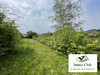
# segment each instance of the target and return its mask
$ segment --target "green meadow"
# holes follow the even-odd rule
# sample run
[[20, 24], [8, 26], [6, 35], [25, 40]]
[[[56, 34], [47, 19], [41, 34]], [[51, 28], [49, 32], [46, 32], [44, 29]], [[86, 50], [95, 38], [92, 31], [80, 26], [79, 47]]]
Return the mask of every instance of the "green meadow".
[[99, 75], [100, 72], [94, 73], [69, 73], [68, 70], [68, 57], [63, 55], [60, 53], [56, 51], [51, 50], [50, 48], [40, 43], [35, 40], [31, 39], [22, 39], [19, 46], [13, 53], [14, 54], [7, 55], [0, 58], [0, 75]]
[[[28, 3], [28, 0], [20, 0], [17, 4], [17, 0], [6, 0], [8, 1], [1, 2], [0, 5], [0, 75], [100, 75], [100, 29], [93, 29], [85, 31], [83, 27], [85, 27], [83, 18], [82, 16], [83, 0], [53, 0], [53, 3], [51, 5], [48, 1], [52, 2], [51, 0], [39, 0], [40, 2], [33, 0], [31, 0], [32, 5]], [[98, 72], [91, 72], [93, 73], [87, 72], [79, 72], [81, 73], [75, 72], [76, 73], [69, 72], [68, 67], [69, 66], [68, 57], [69, 54], [98, 54], [97, 63]], [[99, 25], [97, 21], [96, 20], [94, 25]], [[51, 7], [45, 7], [48, 5], [49, 3]], [[53, 25], [51, 25], [50, 18], [51, 20]], [[50, 30], [50, 27], [55, 30]], [[80, 60], [81, 60], [85, 57], [81, 58], [80, 56]], [[46, 18], [49, 17], [50, 19]], [[7, 4], [7, 6], [4, 5]], [[89, 23], [92, 24], [92, 23], [93, 22]], [[89, 27], [88, 24], [87, 27]]]

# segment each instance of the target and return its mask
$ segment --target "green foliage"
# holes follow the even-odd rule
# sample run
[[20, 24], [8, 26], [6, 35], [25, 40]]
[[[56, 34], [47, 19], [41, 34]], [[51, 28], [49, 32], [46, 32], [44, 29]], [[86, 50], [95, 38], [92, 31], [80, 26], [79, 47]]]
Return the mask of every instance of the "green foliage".
[[67, 67], [65, 67], [69, 65], [65, 63], [67, 63], [66, 57], [57, 55], [57, 52], [53, 52], [47, 47], [32, 39], [22, 39], [22, 43], [21, 41], [20, 44], [18, 48], [14, 51], [14, 55], [13, 53], [12, 55], [7, 57], [7, 59], [3, 60], [5, 59], [0, 59], [0, 74], [3, 75], [11, 74], [18, 75], [42, 75], [46, 74], [47, 75], [51, 75], [56, 73], [57, 74], [61, 73], [62, 74], [67, 74]]
[[80, 5], [81, 0], [74, 1], [68, 0], [64, 0], [60, 1], [58, 0], [54, 0], [54, 4], [53, 9], [55, 14], [56, 15], [52, 16], [53, 22], [54, 20], [56, 24], [53, 26], [57, 31], [60, 30], [62, 30], [66, 28], [69, 30], [70, 28], [70, 30], [77, 29], [78, 29], [79, 25], [83, 22], [79, 21], [76, 23], [75, 21], [80, 15], [81, 10], [80, 12], [81, 8], [81, 3]]
[[75, 38], [75, 42], [77, 46], [81, 46], [80, 45], [82, 46], [86, 46], [86, 42], [87, 44], [85, 36], [83, 33], [79, 33], [77, 34], [76, 34]]
[[0, 12], [0, 24], [1, 24], [3, 20], [6, 16], [5, 17], [4, 13]]
[[82, 28], [80, 26], [82, 23], [83, 22], [78, 20], [76, 24], [76, 18], [77, 20], [80, 16], [80, 14], [81, 10], [80, 12], [81, 6], [81, 0], [74, 1], [68, 0], [63, 0], [60, 2], [59, 0], [55, 0], [54, 2], [54, 6], [53, 9], [55, 14], [52, 18], [52, 19], [56, 24], [52, 27], [54, 27], [56, 31], [55, 30], [54, 37], [55, 37], [53, 41], [54, 49], [58, 50], [59, 52], [59, 50], [66, 54], [73, 53], [79, 53], [78, 49], [79, 47], [77, 46], [84, 46], [86, 44], [86, 40], [83, 39], [85, 39], [84, 35], [85, 36], [83, 32], [82, 34]]
[[[20, 38], [20, 32], [18, 31], [16, 26], [15, 25], [15, 21], [13, 20], [9, 21], [11, 22], [5, 21], [3, 20], [7, 18], [6, 15], [6, 13], [0, 12], [0, 55], [2, 55], [6, 53], [11, 52], [15, 49]], [[2, 7], [0, 7], [1, 8], [5, 11], [7, 10]], [[10, 20], [10, 19], [9, 18], [9, 20]]]
[[28, 31], [26, 34], [28, 39], [29, 38], [38, 37], [38, 36], [36, 32]]
[[4, 23], [0, 24], [0, 55], [2, 55], [2, 54], [15, 49], [17, 45], [18, 40], [19, 42], [20, 35], [19, 37], [20, 33], [16, 28], [16, 26], [14, 26], [14, 22], [13, 21], [9, 23]]
[[98, 69], [100, 69], [100, 45], [99, 38], [88, 38], [86, 48], [85, 46], [85, 51], [84, 49], [85, 54], [98, 54]]
[[69, 73], [68, 70], [68, 57], [59, 55], [60, 54], [56, 51], [53, 51], [46, 46], [45, 46], [41, 44], [35, 40], [31, 39], [21, 39], [21, 41], [19, 47], [13, 52], [15, 53], [11, 55], [0, 59], [0, 74], [3, 75], [76, 75], [74, 74], [79, 75], [99, 75], [99, 71], [96, 73], [98, 74], [94, 73]]
[[[63, 34], [60, 35], [62, 36], [57, 36], [55, 33], [55, 35], [47, 37], [48, 36], [44, 36], [40, 35], [37, 39], [39, 42], [51, 48], [52, 49], [56, 50], [65, 54], [72, 53], [83, 53], [81, 54], [85, 53], [83, 52], [85, 49], [86, 44], [86, 40], [85, 37], [84, 36], [79, 37], [79, 35], [77, 36], [73, 36], [76, 35], [76, 34], [71, 35], [72, 36], [74, 37], [70, 39], [71, 38], [67, 39], [65, 38], [68, 37]], [[77, 39], [81, 39], [81, 37], [82, 37], [85, 39], [79, 40], [75, 40]], [[77, 34], [81, 34], [82, 33], [77, 33]], [[80, 41], [81, 43], [79, 46]], [[68, 44], [69, 42], [69, 46]]]
[[100, 32], [99, 32], [95, 34], [96, 39], [97, 38], [100, 37]]

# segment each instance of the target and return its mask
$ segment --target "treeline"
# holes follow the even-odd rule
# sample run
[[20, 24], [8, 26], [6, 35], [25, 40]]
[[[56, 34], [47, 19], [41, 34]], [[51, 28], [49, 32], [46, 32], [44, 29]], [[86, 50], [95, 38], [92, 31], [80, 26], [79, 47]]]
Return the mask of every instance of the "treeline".
[[17, 27], [15, 23], [15, 20], [12, 20], [6, 16], [9, 15], [7, 11], [8, 11], [6, 7], [1, 4], [0, 5], [0, 56], [5, 54], [12, 53], [10, 52], [14, 51], [15, 47], [16, 48], [20, 38], [20, 34], [21, 34], [17, 29]]

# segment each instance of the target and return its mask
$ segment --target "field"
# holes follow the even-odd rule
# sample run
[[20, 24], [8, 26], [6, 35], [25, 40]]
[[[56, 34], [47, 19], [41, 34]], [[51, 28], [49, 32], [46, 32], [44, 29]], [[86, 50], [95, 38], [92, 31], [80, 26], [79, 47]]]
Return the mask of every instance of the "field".
[[[93, 11], [93, 12], [89, 13], [89, 15], [84, 15], [82, 16], [82, 13], [84, 10], [81, 9], [84, 9], [84, 3], [83, 3], [83, 0], [53, 0], [53, 1], [50, 0], [38, 0], [37, 2], [36, 0], [32, 0], [32, 2], [28, 2], [28, 0], [17, 1], [17, 0], [0, 0], [0, 75], [100, 75], [100, 27], [98, 26], [97, 25], [99, 25], [98, 19], [98, 13], [95, 13], [93, 14], [93, 12], [98, 12], [98, 11]], [[75, 61], [78, 61], [76, 64], [74, 61], [73, 62], [74, 64], [72, 64], [74, 67], [80, 66], [78, 67], [77, 70], [81, 70], [85, 71], [85, 72], [70, 73], [69, 70], [73, 69], [73, 67], [70, 68], [68, 68], [70, 61], [68, 60], [69, 57], [68, 56], [69, 54], [84, 54], [83, 56], [75, 57], [75, 59], [73, 59], [73, 56], [71, 60], [75, 60]], [[97, 2], [95, 1], [93, 2], [92, 4], [85, 4], [86, 13], [90, 11], [90, 8], [87, 7], [95, 8], [99, 6], [95, 6], [95, 4], [93, 5], [94, 2]], [[95, 71], [97, 69], [93, 68], [94, 64], [91, 63], [92, 61], [91, 61], [93, 59], [93, 61], [97, 62], [97, 66], [96, 66], [98, 68], [98, 72], [93, 72], [93, 70]], [[97, 61], [95, 60], [96, 58], [91, 58], [86, 55], [85, 54], [97, 54]], [[85, 25], [85, 20], [82, 20], [82, 19], [85, 19], [85, 16], [88, 24], [87, 24], [87, 26]], [[79, 67], [84, 66], [85, 67], [84, 69], [79, 68]], [[91, 70], [92, 71], [92, 73], [89, 72], [86, 72], [86, 69], [88, 71]], [[85, 61], [90, 60], [89, 62], [85, 62]], [[91, 16], [93, 14], [93, 17], [91, 18]], [[90, 18], [87, 18], [88, 16], [90, 16]], [[88, 68], [86, 68], [86, 66], [88, 66]], [[74, 70], [76, 70], [76, 68], [74, 68]], [[85, 2], [85, 3], [88, 3], [88, 2]], [[88, 21], [91, 23], [88, 23]], [[91, 67], [92, 67], [92, 70], [91, 70]], [[88, 5], [88, 6], [86, 6], [86, 5]], [[93, 7], [91, 7], [92, 5]], [[87, 10], [87, 8], [89, 9]], [[84, 16], [84, 18], [82, 18]], [[97, 17], [97, 19], [95, 19]], [[94, 21], [94, 19], [96, 20]], [[94, 25], [96, 25], [95, 27]], [[87, 30], [86, 32], [85, 30]], [[78, 63], [79, 61], [80, 63]], [[84, 62], [83, 64], [82, 62]], [[49, 3], [52, 2], [52, 3]], [[78, 65], [75, 65], [78, 64]], [[98, 4], [96, 3], [98, 5]]]
[[56, 51], [51, 50], [50, 48], [40, 43], [35, 40], [31, 39], [22, 39], [19, 46], [13, 53], [14, 54], [4, 56], [0, 58], [0, 75], [99, 75], [100, 73], [100, 71], [96, 73], [69, 73], [68, 70], [68, 57], [63, 55], [60, 53]]

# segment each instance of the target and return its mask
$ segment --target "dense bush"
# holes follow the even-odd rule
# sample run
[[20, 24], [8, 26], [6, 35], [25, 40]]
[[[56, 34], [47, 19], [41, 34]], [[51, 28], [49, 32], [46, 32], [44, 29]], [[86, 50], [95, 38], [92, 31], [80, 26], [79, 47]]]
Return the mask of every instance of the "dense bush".
[[100, 32], [96, 33], [95, 35], [96, 39], [98, 37], [100, 37]]
[[[77, 36], [73, 36], [73, 38], [67, 40], [66, 36], [65, 38], [63, 37], [61, 37], [65, 35], [61, 34], [61, 36], [56, 37], [58, 36], [54, 36], [57, 34], [50, 36], [46, 36], [40, 35], [37, 39], [39, 42], [51, 48], [52, 49], [56, 50], [65, 54], [74, 53], [84, 53], [85, 47], [87, 42], [84, 36], [85, 35], [81, 33], [77, 33]], [[71, 42], [70, 43], [70, 44], [67, 43]], [[82, 38], [84, 39], [81, 39]]]
[[6, 52], [14, 50], [14, 48], [15, 48], [17, 44], [16, 44], [18, 41], [20, 36], [18, 35], [20, 34], [18, 30], [15, 28], [17, 27], [12, 24], [15, 22], [11, 22], [8, 24], [9, 23], [4, 23], [0, 24], [0, 55], [2, 55], [2, 53], [6, 53]]
[[[10, 22], [6, 21], [4, 21], [6, 17], [7, 18], [5, 13], [0, 12], [0, 55], [2, 55], [6, 53], [11, 52], [15, 49], [20, 38], [20, 32], [18, 31], [16, 26], [15, 25], [15, 21], [14, 20], [10, 20], [9, 18]], [[6, 10], [4, 8], [1, 9]]]

